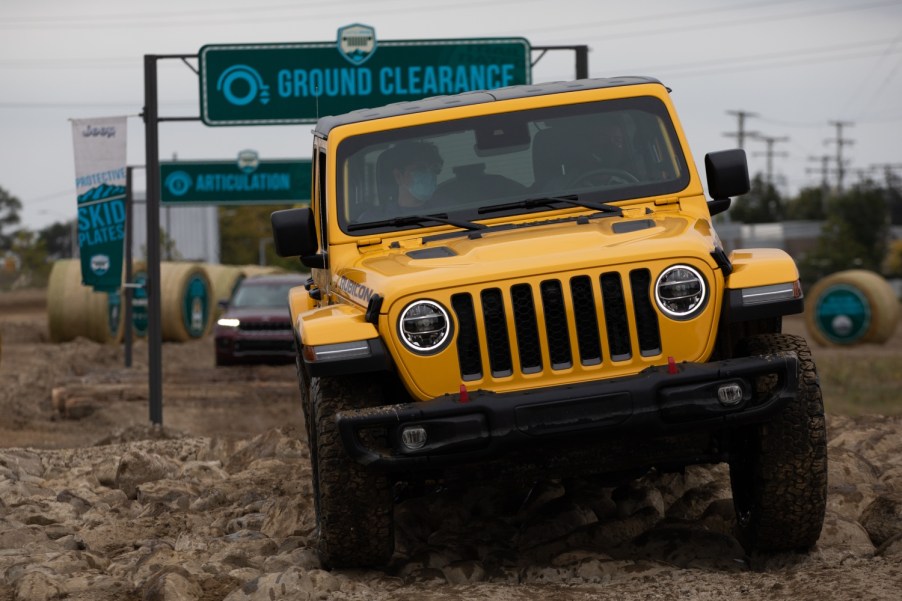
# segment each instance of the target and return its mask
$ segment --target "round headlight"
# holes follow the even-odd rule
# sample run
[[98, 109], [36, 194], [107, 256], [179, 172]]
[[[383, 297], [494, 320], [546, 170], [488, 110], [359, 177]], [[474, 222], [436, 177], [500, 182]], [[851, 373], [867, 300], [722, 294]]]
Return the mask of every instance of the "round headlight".
[[399, 321], [399, 331], [401, 339], [410, 350], [419, 353], [432, 353], [441, 350], [451, 337], [452, 325], [447, 311], [438, 303], [428, 300], [422, 300], [411, 303], [401, 313]]
[[668, 316], [674, 319], [686, 319], [694, 315], [705, 305], [707, 294], [705, 280], [697, 270], [687, 265], [675, 265], [664, 270], [658, 278], [655, 287], [655, 299], [660, 309]]

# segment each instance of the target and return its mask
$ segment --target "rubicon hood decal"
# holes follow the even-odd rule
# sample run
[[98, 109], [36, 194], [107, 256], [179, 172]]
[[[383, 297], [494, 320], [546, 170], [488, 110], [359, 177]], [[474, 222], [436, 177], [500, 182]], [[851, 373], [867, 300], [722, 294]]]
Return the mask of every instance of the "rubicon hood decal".
[[336, 282], [336, 287], [350, 296], [360, 300], [364, 303], [368, 303], [370, 299], [375, 293], [371, 288], [358, 282], [354, 281], [344, 275], [340, 276]]

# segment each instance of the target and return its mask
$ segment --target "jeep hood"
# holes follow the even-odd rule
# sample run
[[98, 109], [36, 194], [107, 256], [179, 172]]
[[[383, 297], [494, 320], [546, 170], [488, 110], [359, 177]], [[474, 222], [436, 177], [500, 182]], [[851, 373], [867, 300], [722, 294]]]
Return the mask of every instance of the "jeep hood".
[[383, 313], [394, 302], [409, 295], [423, 295], [435, 290], [460, 288], [499, 280], [562, 273], [606, 265], [612, 266], [642, 262], [652, 258], [672, 258], [676, 263], [682, 258], [699, 258], [716, 268], [716, 264], [710, 254], [720, 243], [706, 221], [691, 219], [683, 214], [634, 219], [608, 218], [584, 219], [555, 223], [527, 224], [512, 228], [442, 234], [396, 242], [365, 253], [354, 263], [336, 271], [333, 285], [353, 302], [363, 305], [376, 293], [384, 298]]

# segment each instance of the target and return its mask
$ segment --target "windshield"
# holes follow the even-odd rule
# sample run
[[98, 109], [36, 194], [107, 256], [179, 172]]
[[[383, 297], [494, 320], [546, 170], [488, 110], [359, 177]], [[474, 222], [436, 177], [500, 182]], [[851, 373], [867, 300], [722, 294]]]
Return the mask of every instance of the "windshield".
[[[535, 109], [448, 121], [356, 136], [343, 141], [338, 150], [338, 195], [339, 223], [344, 231], [356, 234], [436, 225], [424, 219], [397, 220], [404, 217], [434, 215], [447, 219], [470, 220], [574, 206], [570, 204], [516, 202], [528, 199], [567, 197], [607, 202], [679, 192], [688, 185], [689, 175], [673, 125], [662, 102], [650, 96]], [[498, 210], [485, 210], [500, 205]]]
[[298, 282], [263, 283], [250, 283], [246, 281], [239, 285], [229, 305], [233, 308], [262, 307], [288, 307], [288, 296], [290, 289], [298, 285]]

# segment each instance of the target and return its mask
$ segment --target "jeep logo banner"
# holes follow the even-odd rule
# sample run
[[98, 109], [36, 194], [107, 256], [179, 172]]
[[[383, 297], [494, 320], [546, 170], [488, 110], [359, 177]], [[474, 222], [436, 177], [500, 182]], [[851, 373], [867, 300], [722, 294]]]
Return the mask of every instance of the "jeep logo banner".
[[126, 160], [126, 117], [115, 117], [72, 120], [78, 209], [78, 240], [80, 252], [83, 284], [92, 287], [97, 291], [110, 292], [117, 291], [121, 286], [125, 231]]

